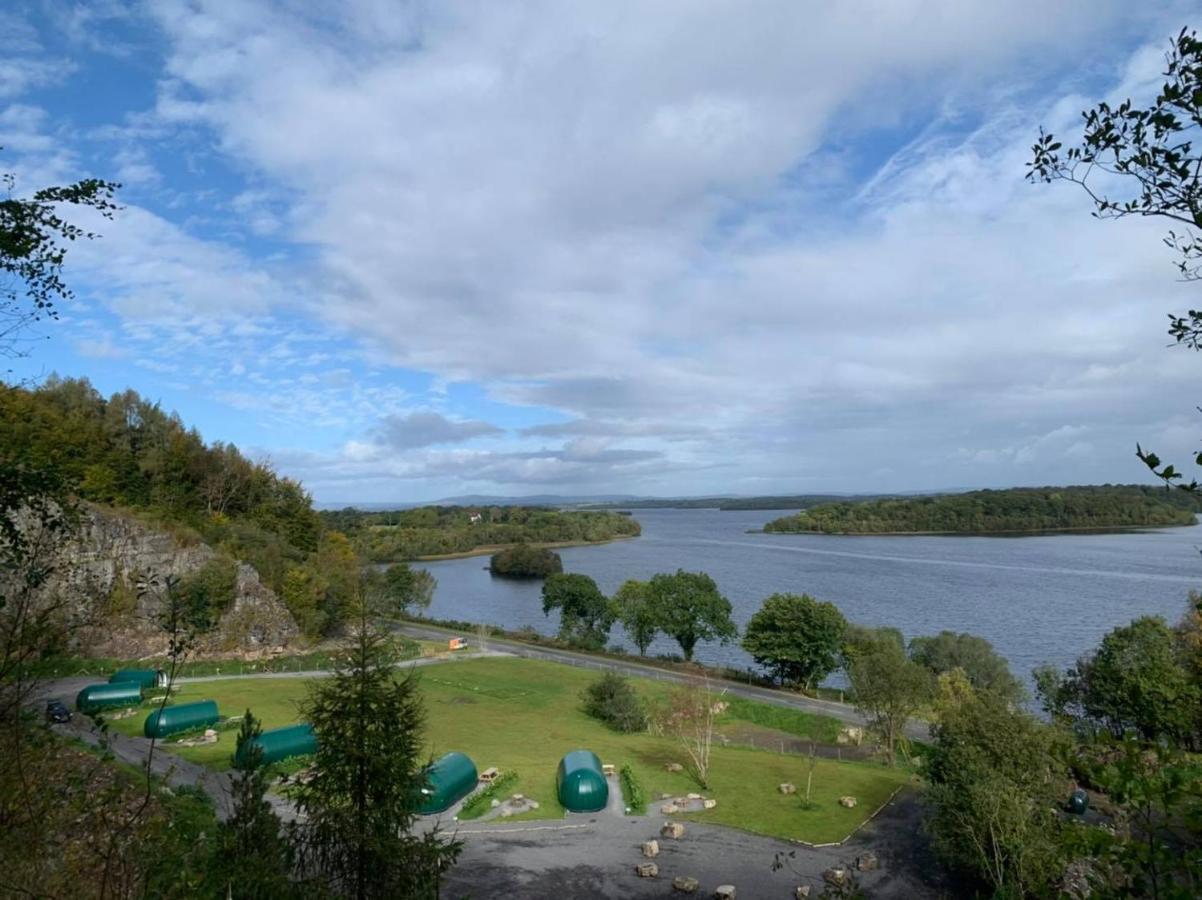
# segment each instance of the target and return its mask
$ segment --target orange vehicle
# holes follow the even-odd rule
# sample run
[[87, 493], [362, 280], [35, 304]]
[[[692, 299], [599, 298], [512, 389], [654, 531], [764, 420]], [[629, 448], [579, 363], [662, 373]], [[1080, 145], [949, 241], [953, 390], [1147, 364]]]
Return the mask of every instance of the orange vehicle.
[[467, 641], [463, 638], [453, 638], [448, 641], [448, 649], [452, 651], [464, 649], [467, 647]]

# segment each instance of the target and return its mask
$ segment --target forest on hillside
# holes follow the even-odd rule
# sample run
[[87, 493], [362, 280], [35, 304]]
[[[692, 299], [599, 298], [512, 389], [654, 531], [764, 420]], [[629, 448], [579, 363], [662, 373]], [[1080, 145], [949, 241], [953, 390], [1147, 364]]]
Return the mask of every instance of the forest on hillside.
[[338, 631], [353, 600], [361, 565], [347, 538], [324, 526], [300, 482], [276, 474], [268, 465], [247, 459], [233, 444], [208, 443], [177, 416], [131, 390], [104, 397], [86, 380], [51, 378], [35, 389], [0, 385], [0, 466], [50, 473], [71, 497], [128, 515], [170, 532], [181, 542], [202, 541], [220, 552], [218, 559], [179, 587], [218, 612], [232, 599], [234, 560], [248, 562], [284, 601], [306, 635], [319, 636]]
[[1163, 487], [1135, 485], [1106, 485], [973, 491], [961, 494], [822, 504], [765, 524], [764, 531], [790, 533], [809, 532], [847, 534], [921, 533], [980, 534], [1196, 525], [1197, 499], [1180, 491], [1168, 491]]
[[350, 508], [319, 513], [327, 526], [347, 534], [358, 551], [372, 562], [396, 562], [446, 554], [467, 553], [479, 549], [522, 543], [591, 543], [638, 536], [642, 527], [631, 517], [609, 512], [585, 511], [561, 511], [545, 507], [510, 506], [500, 507], [427, 506], [414, 509], [371, 512]]

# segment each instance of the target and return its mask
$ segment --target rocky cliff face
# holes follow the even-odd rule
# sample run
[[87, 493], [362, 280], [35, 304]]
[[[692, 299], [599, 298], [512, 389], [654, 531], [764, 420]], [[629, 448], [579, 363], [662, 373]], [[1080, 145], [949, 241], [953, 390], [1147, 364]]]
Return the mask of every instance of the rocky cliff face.
[[[186, 543], [168, 533], [119, 514], [94, 508], [87, 510], [73, 536], [62, 545], [45, 588], [67, 602], [76, 620], [87, 623], [72, 634], [72, 650], [92, 655], [131, 658], [165, 653], [168, 639], [159, 624], [164, 606], [162, 581], [169, 576], [184, 578], [199, 571], [219, 555], [204, 543]], [[278, 652], [297, 640], [300, 631], [286, 607], [249, 564], [238, 563], [233, 599], [212, 630], [199, 637], [198, 650], [207, 654], [256, 655]], [[157, 579], [158, 584], [142, 590], [138, 587]]]

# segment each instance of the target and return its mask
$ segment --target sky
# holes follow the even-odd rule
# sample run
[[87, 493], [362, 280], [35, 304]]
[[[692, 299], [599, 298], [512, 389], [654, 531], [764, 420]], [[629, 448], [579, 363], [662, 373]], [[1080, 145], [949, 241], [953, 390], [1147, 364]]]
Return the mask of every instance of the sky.
[[1071, 140], [1083, 110], [1101, 99], [1149, 98], [1159, 85], [1168, 38], [1200, 18], [1197, 3], [1108, 0], [889, 0], [839, 4], [809, 0], [580, 0], [574, 3], [479, 0], [44, 2], [17, 0], [0, 6], [0, 168], [17, 176], [17, 194], [90, 175], [122, 182], [114, 221], [75, 217], [102, 237], [70, 246], [64, 273], [77, 298], [37, 328], [10, 378], [86, 377], [105, 395], [131, 387], [197, 427], [206, 440], [231, 442], [305, 484], [320, 504], [418, 502], [464, 493], [693, 495], [926, 490], [961, 487], [1148, 481], [1135, 443], [1180, 461], [1199, 449], [1202, 357], [1169, 346], [1166, 313], [1198, 306], [1200, 286], [1180, 283], [1156, 220], [1096, 221], [1079, 189], [1024, 181], [1031, 145], [1041, 126]]

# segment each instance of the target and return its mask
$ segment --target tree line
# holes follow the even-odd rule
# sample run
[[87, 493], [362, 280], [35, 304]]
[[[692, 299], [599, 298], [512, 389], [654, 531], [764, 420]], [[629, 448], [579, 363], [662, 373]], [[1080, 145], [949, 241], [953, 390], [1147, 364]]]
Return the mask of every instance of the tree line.
[[1193, 525], [1200, 507], [1197, 498], [1153, 486], [1115, 485], [1048, 488], [1022, 488], [976, 491], [962, 494], [822, 504], [765, 524], [765, 532], [809, 532], [854, 534], [893, 533], [946, 533], [977, 534], [1085, 529]]
[[479, 548], [521, 543], [590, 543], [640, 535], [642, 527], [632, 517], [597, 511], [563, 511], [537, 506], [497, 506], [476, 508], [455, 506], [426, 506], [408, 510], [366, 511], [350, 508], [320, 513], [327, 526], [348, 535], [359, 552], [372, 562], [398, 562], [439, 555], [470, 552]]

